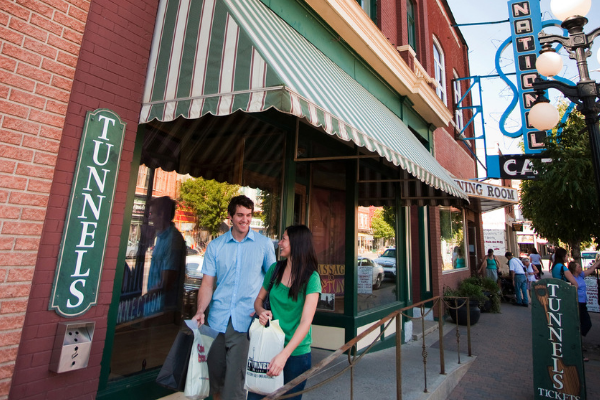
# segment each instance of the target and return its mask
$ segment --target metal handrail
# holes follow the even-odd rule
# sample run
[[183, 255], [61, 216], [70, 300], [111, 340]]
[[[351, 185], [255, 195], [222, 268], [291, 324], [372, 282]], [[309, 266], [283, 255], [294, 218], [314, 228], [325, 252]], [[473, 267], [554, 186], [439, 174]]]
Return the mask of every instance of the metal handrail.
[[[468, 353], [471, 357], [470, 319], [469, 312], [470, 311], [468, 297], [449, 297], [437, 296], [394, 311], [339, 348], [312, 368], [262, 399], [284, 399], [304, 394], [324, 385], [338, 378], [350, 369], [351, 389], [351, 400], [353, 396], [354, 367], [370, 350], [383, 335], [394, 319], [396, 324], [396, 381], [397, 385], [396, 396], [398, 400], [402, 400], [401, 363], [402, 316], [412, 319], [421, 319], [423, 331], [423, 347], [425, 394], [427, 390], [426, 360], [428, 355], [426, 350], [424, 322], [425, 318], [437, 305], [439, 309], [439, 326], [440, 374], [445, 374], [445, 365], [443, 339], [443, 324], [444, 306], [452, 310], [457, 310], [465, 305], [467, 306], [467, 321]], [[348, 352], [348, 366], [334, 375], [304, 390], [290, 394], [285, 394], [294, 387], [315, 375], [345, 352]], [[381, 332], [361, 354], [357, 356], [357, 343], [384, 324], [386, 324]], [[421, 317], [408, 316], [403, 312], [417, 307], [421, 308]], [[466, 299], [460, 306], [450, 306], [445, 299]], [[458, 362], [460, 365], [460, 336], [457, 323], [456, 334], [458, 345]], [[426, 314], [424, 310], [427, 303], [433, 303], [431, 308]]]

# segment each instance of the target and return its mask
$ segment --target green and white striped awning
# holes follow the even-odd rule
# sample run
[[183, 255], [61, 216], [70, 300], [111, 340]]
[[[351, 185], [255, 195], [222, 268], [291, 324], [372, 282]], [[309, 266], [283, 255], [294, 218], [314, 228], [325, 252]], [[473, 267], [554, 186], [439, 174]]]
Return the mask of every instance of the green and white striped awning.
[[192, 119], [199, 118], [208, 113], [219, 116], [228, 115], [240, 110], [247, 112], [259, 112], [271, 108], [303, 118], [330, 134], [377, 153], [428, 185], [458, 198], [467, 199], [467, 196], [407, 127], [395, 114], [259, 0], [161, 0], [159, 7], [140, 119], [141, 124], [155, 119], [166, 122], [181, 117]]

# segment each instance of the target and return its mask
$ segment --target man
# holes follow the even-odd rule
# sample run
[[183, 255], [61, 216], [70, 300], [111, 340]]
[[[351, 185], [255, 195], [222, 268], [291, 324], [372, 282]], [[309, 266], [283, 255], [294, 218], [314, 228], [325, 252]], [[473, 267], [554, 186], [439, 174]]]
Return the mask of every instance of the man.
[[[175, 215], [176, 202], [167, 196], [158, 198], [153, 199], [150, 203], [149, 218], [156, 232], [156, 243], [154, 247], [148, 276], [147, 287], [147, 292], [160, 292], [165, 308], [176, 308], [182, 286], [185, 267], [185, 255], [186, 248], [184, 239], [172, 221]], [[161, 304], [160, 310], [164, 309]]]
[[528, 308], [529, 301], [527, 293], [527, 285], [526, 268], [521, 261], [517, 258], [513, 257], [512, 252], [506, 252], [505, 256], [508, 260], [509, 269], [513, 284], [516, 293], [516, 297], [517, 301], [515, 305], [520, 305]]
[[216, 400], [246, 400], [246, 394], [243, 388], [245, 377], [245, 366], [247, 359], [249, 344], [247, 333], [251, 320], [251, 315], [254, 311], [254, 302], [262, 285], [266, 271], [276, 261], [273, 244], [270, 239], [251, 230], [250, 225], [252, 219], [254, 204], [247, 196], [233, 197], [227, 209], [233, 226], [230, 230], [211, 242], [207, 248], [202, 269], [204, 275], [198, 295], [198, 311], [193, 318], [200, 325], [206, 322], [205, 312], [210, 303], [210, 311], [207, 324], [220, 333], [212, 344], [207, 361], [209, 370], [211, 396]]

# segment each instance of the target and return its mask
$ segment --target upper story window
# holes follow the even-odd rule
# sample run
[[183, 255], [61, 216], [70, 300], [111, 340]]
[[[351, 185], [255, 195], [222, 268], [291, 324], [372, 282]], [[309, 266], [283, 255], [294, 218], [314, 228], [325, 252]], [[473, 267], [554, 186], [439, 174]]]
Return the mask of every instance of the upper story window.
[[464, 104], [460, 102], [462, 95], [461, 82], [463, 81], [458, 80], [459, 77], [455, 70], [453, 73], [454, 77], [453, 86], [453, 90], [455, 110], [455, 121], [456, 127], [459, 132], [464, 128], [463, 110], [458, 108], [460, 106], [464, 106]]
[[377, 0], [357, 0], [357, 1], [365, 12], [371, 19], [376, 25], [377, 23]]
[[446, 90], [445, 63], [444, 59], [444, 55], [441, 46], [434, 36], [433, 41], [434, 64], [435, 78], [438, 85], [436, 89], [436, 92], [439, 98], [447, 105]]
[[407, 10], [407, 16], [408, 38], [408, 44], [416, 51], [417, 47], [416, 38], [416, 34], [415, 11], [414, 3], [410, 0], [406, 0]]

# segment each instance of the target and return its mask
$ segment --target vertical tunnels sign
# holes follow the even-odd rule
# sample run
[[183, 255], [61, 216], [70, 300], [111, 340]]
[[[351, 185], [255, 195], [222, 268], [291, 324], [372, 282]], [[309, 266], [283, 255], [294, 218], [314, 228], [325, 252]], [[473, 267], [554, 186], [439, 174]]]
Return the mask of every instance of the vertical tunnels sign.
[[532, 325], [534, 388], [535, 400], [548, 399], [581, 400], [586, 399], [586, 390], [581, 343], [581, 339], [576, 288], [561, 280], [555, 279], [544, 279], [534, 283], [532, 295]]
[[108, 233], [122, 149], [125, 125], [117, 114], [107, 109], [99, 109], [87, 113], [78, 156], [58, 259], [49, 307], [63, 317], [74, 317], [84, 314], [91, 306], [96, 304]]

